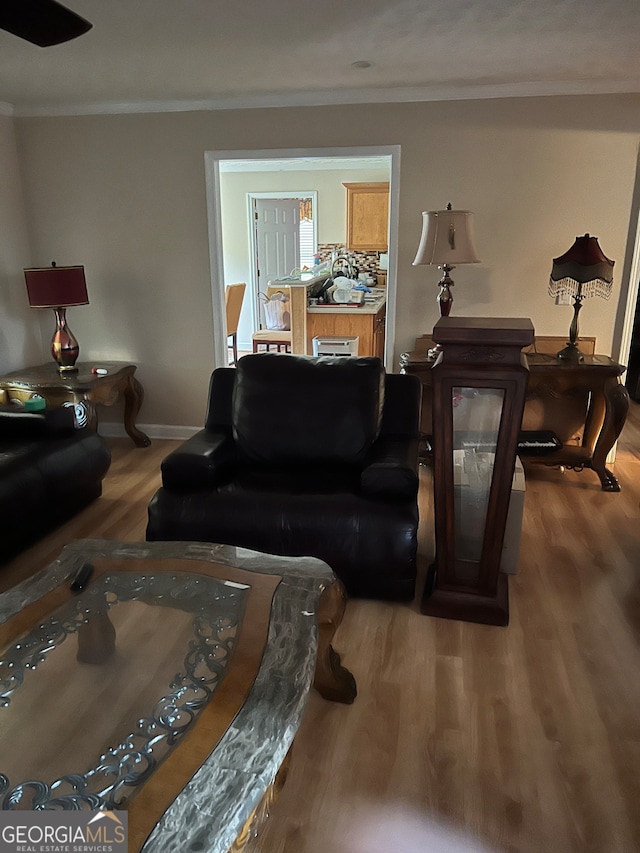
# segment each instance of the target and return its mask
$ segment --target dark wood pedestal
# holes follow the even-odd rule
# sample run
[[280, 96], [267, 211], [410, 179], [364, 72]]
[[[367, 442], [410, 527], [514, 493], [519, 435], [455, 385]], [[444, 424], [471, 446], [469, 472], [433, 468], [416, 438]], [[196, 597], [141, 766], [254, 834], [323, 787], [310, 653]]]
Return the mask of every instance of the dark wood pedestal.
[[522, 348], [534, 341], [532, 321], [524, 318], [460, 318], [442, 317], [434, 327], [434, 340], [443, 347], [432, 369], [435, 560], [430, 570], [421, 605], [422, 614], [504, 626], [509, 621], [508, 580], [500, 566], [516, 457], [517, 440], [524, 407], [528, 370]]

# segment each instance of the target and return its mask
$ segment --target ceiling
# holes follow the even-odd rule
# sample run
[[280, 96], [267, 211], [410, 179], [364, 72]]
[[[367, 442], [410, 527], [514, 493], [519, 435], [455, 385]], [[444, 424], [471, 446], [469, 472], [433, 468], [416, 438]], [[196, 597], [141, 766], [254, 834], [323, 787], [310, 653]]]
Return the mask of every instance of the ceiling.
[[0, 101], [17, 115], [363, 103], [538, 95], [640, 92], [640, 2], [634, 0], [326, 0], [113, 0], [63, 0], [67, 6], [94, 24], [87, 34], [61, 45], [42, 49], [0, 30]]

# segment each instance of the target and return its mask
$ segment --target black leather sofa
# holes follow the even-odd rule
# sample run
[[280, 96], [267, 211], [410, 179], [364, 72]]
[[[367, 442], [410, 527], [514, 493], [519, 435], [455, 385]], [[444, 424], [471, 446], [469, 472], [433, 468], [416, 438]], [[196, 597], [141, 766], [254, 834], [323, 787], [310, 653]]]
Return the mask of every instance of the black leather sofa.
[[91, 429], [84, 427], [76, 428], [75, 407], [71, 406], [39, 412], [27, 412], [10, 405], [0, 405], [0, 563], [5, 562], [74, 515], [101, 494], [103, 480], [111, 461], [109, 448], [101, 437]]
[[219, 542], [287, 556], [313, 556], [328, 562], [351, 596], [387, 599], [412, 599], [416, 579], [418, 460], [420, 384], [416, 377], [386, 374], [378, 358], [310, 357], [269, 353], [244, 356], [235, 368], [220, 368], [212, 374], [205, 427], [165, 459], [162, 465], [162, 486], [150, 503], [147, 540], [187, 540]]

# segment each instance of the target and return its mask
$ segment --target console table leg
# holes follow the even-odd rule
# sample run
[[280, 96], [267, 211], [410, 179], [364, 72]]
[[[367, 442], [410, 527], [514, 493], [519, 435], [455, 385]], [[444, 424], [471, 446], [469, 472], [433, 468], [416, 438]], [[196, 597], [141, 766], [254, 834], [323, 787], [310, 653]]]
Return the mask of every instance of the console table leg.
[[124, 425], [127, 433], [138, 447], [146, 447], [150, 445], [151, 441], [148, 436], [137, 428], [135, 424], [135, 420], [140, 409], [144, 398], [144, 391], [142, 386], [138, 380], [131, 374], [123, 393], [124, 399]]
[[592, 456], [591, 467], [599, 476], [603, 490], [610, 492], [620, 492], [620, 486], [614, 474], [606, 468], [606, 458], [622, 430], [629, 410], [629, 395], [627, 389], [615, 378], [606, 382], [603, 391], [606, 405], [605, 410], [604, 421]]
[[343, 584], [337, 581], [325, 589], [320, 599], [318, 614], [318, 655], [315, 673], [314, 686], [324, 699], [349, 704], [353, 702], [357, 694], [356, 682], [352, 674], [341, 665], [340, 656], [332, 647], [331, 642], [342, 620], [346, 604], [346, 597]]

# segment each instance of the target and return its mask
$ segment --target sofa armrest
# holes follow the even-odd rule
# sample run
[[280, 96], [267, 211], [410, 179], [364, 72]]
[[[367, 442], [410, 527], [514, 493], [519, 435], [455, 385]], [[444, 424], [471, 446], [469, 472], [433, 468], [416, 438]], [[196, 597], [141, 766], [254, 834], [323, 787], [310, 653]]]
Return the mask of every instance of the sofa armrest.
[[227, 479], [235, 467], [237, 460], [235, 443], [230, 431], [205, 428], [197, 433], [164, 459], [161, 466], [163, 486], [171, 490], [184, 491], [200, 490], [215, 487]]
[[61, 407], [40, 412], [27, 412], [14, 406], [0, 406], [0, 440], [22, 440], [54, 438], [73, 433], [76, 428], [73, 407]]
[[407, 501], [416, 499], [419, 484], [418, 467], [418, 439], [401, 435], [383, 435], [375, 442], [370, 451], [360, 477], [361, 494], [366, 497], [397, 501]]

